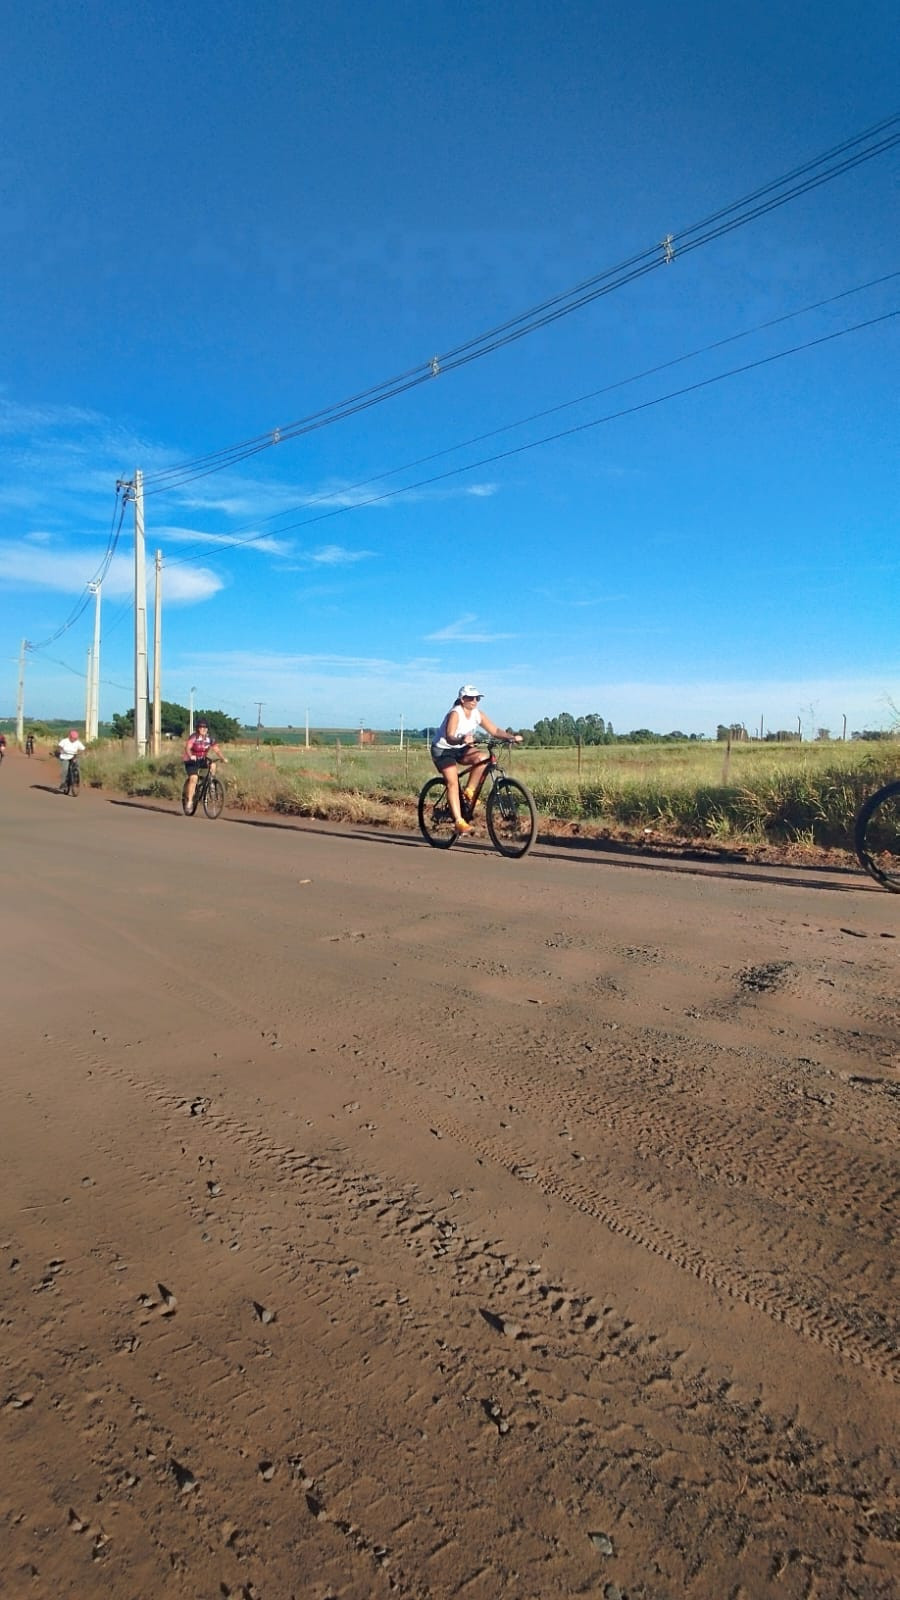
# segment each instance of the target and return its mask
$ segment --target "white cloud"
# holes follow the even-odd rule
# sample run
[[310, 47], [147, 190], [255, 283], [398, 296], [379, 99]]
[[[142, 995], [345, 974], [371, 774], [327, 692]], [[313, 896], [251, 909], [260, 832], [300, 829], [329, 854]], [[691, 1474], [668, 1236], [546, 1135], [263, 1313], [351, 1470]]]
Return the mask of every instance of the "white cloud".
[[[37, 588], [73, 595], [80, 594], [101, 565], [102, 553], [98, 549], [90, 556], [85, 552], [59, 552], [24, 543], [0, 543], [0, 579], [9, 586], [20, 589]], [[184, 565], [166, 569], [165, 596], [167, 603], [195, 603], [209, 598], [224, 587], [224, 581], [209, 569]], [[116, 556], [112, 561], [103, 583], [103, 597], [115, 599], [131, 597], [134, 586], [133, 562], [128, 556]], [[148, 561], [148, 584], [152, 590], [152, 565]]]
[[163, 543], [167, 541], [178, 543], [206, 543], [222, 547], [243, 547], [268, 554], [289, 555], [293, 549], [291, 542], [266, 535], [253, 535], [251, 530], [241, 535], [225, 533], [209, 533], [186, 527], [165, 525], [153, 528], [153, 538]]
[[366, 550], [352, 551], [340, 546], [332, 544], [321, 547], [317, 550], [310, 553], [307, 559], [314, 563], [327, 566], [351, 564], [373, 556], [374, 552]]
[[475, 625], [478, 619], [474, 613], [467, 613], [444, 627], [425, 636], [428, 642], [455, 641], [467, 644], [484, 644], [514, 638], [515, 634], [500, 632], [489, 632], [479, 631]]

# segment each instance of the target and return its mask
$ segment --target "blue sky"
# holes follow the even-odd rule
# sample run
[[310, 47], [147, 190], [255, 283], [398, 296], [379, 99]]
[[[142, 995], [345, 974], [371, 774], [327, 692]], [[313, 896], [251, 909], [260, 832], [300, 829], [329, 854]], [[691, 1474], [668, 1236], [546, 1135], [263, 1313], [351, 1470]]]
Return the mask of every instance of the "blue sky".
[[[5, 16], [0, 208], [0, 715], [14, 711], [20, 639], [39, 645], [63, 624], [99, 563], [116, 520], [115, 480], [145, 473], [147, 551], [164, 555], [163, 698], [225, 708], [242, 720], [287, 723], [423, 725], [440, 717], [462, 680], [478, 680], [492, 716], [522, 726], [559, 711], [599, 712], [617, 727], [712, 733], [720, 720], [807, 729], [890, 725], [900, 694], [896, 459], [898, 323], [890, 319], [610, 421], [598, 420], [898, 309], [897, 150], [880, 156], [698, 249], [678, 250], [690, 226], [895, 113], [898, 33], [895, 4], [668, 5], [656, 0], [548, 4], [354, 0], [260, 11], [229, 0], [167, 8], [129, 0], [73, 6], [39, 0]], [[167, 492], [152, 492], [154, 474], [301, 419], [376, 386], [653, 247], [671, 232], [675, 260], [508, 345], [382, 403]], [[101, 717], [133, 704], [130, 510], [104, 587]], [[27, 655], [26, 713], [81, 716], [91, 608], [60, 639]]]

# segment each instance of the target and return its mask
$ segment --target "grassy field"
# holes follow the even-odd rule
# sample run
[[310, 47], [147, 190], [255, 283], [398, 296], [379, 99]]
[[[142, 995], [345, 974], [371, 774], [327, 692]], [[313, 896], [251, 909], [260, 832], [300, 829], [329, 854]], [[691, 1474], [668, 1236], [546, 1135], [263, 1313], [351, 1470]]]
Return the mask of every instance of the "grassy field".
[[[851, 850], [852, 819], [864, 795], [900, 771], [900, 741], [797, 744], [715, 744], [617, 745], [575, 749], [516, 749], [509, 754], [506, 769], [526, 782], [535, 794], [544, 832], [567, 831], [669, 841], [694, 841], [750, 848], [768, 845]], [[433, 769], [425, 746], [418, 744], [403, 747], [229, 746], [226, 779], [229, 807], [400, 827], [415, 825], [415, 795]], [[88, 753], [82, 765], [87, 783], [133, 794], [177, 799], [184, 779], [180, 756], [169, 750], [157, 760], [138, 761], [110, 742]]]

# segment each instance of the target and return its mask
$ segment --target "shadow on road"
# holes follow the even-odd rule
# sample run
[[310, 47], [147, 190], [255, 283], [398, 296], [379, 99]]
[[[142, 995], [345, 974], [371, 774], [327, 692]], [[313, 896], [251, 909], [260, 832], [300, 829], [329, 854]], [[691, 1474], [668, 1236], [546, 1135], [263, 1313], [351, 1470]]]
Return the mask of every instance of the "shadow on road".
[[[821, 890], [839, 893], [882, 892], [859, 871], [848, 867], [804, 865], [802, 877], [794, 868], [777, 869], [768, 864], [756, 866], [730, 851], [715, 857], [689, 849], [675, 859], [671, 854], [655, 856], [647, 848], [622, 841], [573, 838], [540, 838], [529, 859], [554, 860], [568, 865], [613, 868], [646, 872], [705, 877], [779, 887]], [[290, 820], [227, 814], [218, 819], [220, 824], [293, 832], [344, 840], [356, 840], [412, 850], [427, 850], [431, 848], [423, 838], [350, 825], [345, 829], [334, 829], [314, 819]], [[110, 804], [182, 819], [182, 812], [149, 800], [108, 798]], [[458, 845], [455, 853], [494, 853], [489, 843], [470, 839]], [[832, 881], [839, 875], [848, 879], [843, 882]]]
[[57, 785], [37, 783], [30, 784], [31, 789], [55, 795], [64, 798], [71, 797]]

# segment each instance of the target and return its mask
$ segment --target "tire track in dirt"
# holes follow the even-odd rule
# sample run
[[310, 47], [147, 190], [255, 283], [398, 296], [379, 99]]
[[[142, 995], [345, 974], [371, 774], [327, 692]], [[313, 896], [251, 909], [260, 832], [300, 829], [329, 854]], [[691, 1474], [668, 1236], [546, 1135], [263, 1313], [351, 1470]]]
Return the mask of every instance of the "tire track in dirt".
[[[565, 1063], [567, 1074], [578, 1073], [578, 1083], [547, 1082], [547, 1066], [564, 1065], [558, 1042], [547, 1035], [532, 1034], [520, 1049], [513, 1043], [501, 1053], [486, 1052], [480, 1063], [483, 1084], [507, 1102], [513, 1097], [518, 1107], [550, 1122], [585, 1123], [605, 1127], [617, 1140], [626, 1135], [638, 1156], [651, 1158], [667, 1171], [688, 1170], [699, 1177], [739, 1189], [752, 1189], [766, 1200], [818, 1214], [833, 1210], [846, 1229], [866, 1233], [890, 1244], [898, 1195], [896, 1163], [858, 1156], [823, 1133], [814, 1140], [792, 1124], [788, 1131], [735, 1112], [725, 1117], [692, 1092], [669, 1092], [664, 1078], [642, 1074], [641, 1053], [626, 1041], [600, 1054], [594, 1043], [581, 1042], [579, 1052], [596, 1074], [602, 1065], [602, 1091], [593, 1092], [586, 1086], [587, 1067], [571, 1064], [577, 1049]], [[515, 1071], [507, 1070], [507, 1059], [515, 1059]], [[393, 1074], [403, 1076], [405, 1070], [397, 1065]], [[391, 1071], [381, 1062], [381, 1076]]]
[[[884, 1325], [884, 1314], [871, 1317], [876, 1327], [860, 1327], [861, 1314], [858, 1307], [852, 1313], [785, 1289], [771, 1272], [732, 1268], [663, 1227], [647, 1209], [623, 1198], [627, 1179], [618, 1174], [614, 1189], [597, 1187], [586, 1179], [566, 1179], [538, 1153], [510, 1137], [502, 1140], [480, 1135], [437, 1103], [433, 1083], [427, 1105], [408, 1090], [408, 1076], [400, 1066], [391, 1067], [379, 1057], [364, 1057], [363, 1064], [373, 1073], [404, 1085], [395, 1098], [395, 1104], [442, 1135], [452, 1137], [478, 1157], [533, 1185], [551, 1199], [557, 1199], [598, 1221], [614, 1233], [721, 1292], [879, 1376], [896, 1382], [900, 1376], [900, 1363], [893, 1329]], [[560, 1117], [559, 1100], [555, 1095], [550, 1103], [545, 1097], [537, 1109], [546, 1114], [549, 1104]], [[517, 1089], [521, 1104], [521, 1076], [508, 1083]], [[612, 1118], [609, 1123], [612, 1132], [621, 1132]], [[695, 1127], [702, 1114], [699, 1110], [691, 1125]], [[659, 1154], [666, 1165], [664, 1145]]]
[[[674, 1487], [705, 1506], [711, 1542], [722, 1543], [722, 1531], [709, 1503], [734, 1497], [734, 1472], [714, 1441], [706, 1440], [699, 1480], [684, 1477], [684, 1415], [693, 1415], [706, 1434], [715, 1412], [729, 1410], [721, 1390], [704, 1386], [702, 1375], [679, 1380], [673, 1371], [679, 1356], [586, 1296], [543, 1278], [536, 1264], [522, 1265], [489, 1242], [466, 1237], [442, 1207], [438, 1210], [371, 1173], [349, 1174], [332, 1161], [280, 1145], [244, 1119], [209, 1109], [191, 1119], [191, 1103], [166, 1088], [121, 1069], [103, 1068], [159, 1108], [177, 1138], [179, 1124], [201, 1124], [204, 1144], [212, 1137], [263, 1165], [280, 1186], [302, 1184], [303, 1206], [323, 1215], [335, 1207], [344, 1218], [341, 1237], [352, 1247], [355, 1228], [375, 1226], [383, 1249], [395, 1250], [400, 1243], [427, 1274], [450, 1275], [462, 1297], [486, 1306], [480, 1314], [497, 1338], [513, 1352], [492, 1369], [470, 1349], [458, 1316], [452, 1319], [452, 1338], [438, 1338], [444, 1354], [443, 1375], [472, 1390], [472, 1361], [477, 1362], [483, 1409], [500, 1436], [522, 1427], [533, 1408], [557, 1430], [556, 1449], [568, 1438], [572, 1453], [564, 1462], [570, 1483], [586, 1485], [601, 1437], [611, 1461], [609, 1481], [623, 1484], [648, 1456], [653, 1461], [655, 1496], [660, 1495], [660, 1479], [674, 1472]], [[744, 1487], [750, 1524], [759, 1515], [752, 1541], [772, 1537], [771, 1480], [785, 1471], [774, 1438], [791, 1441], [783, 1449], [818, 1479], [818, 1507], [835, 1517], [840, 1501], [858, 1517], [858, 1497], [846, 1494], [845, 1469], [825, 1447], [782, 1422], [752, 1411], [732, 1420], [741, 1432], [741, 1460], [750, 1463]], [[655, 1440], [633, 1437], [627, 1407], [616, 1422], [609, 1414], [611, 1386], [620, 1381], [623, 1365], [630, 1369], [658, 1420]], [[436, 1305], [416, 1315], [414, 1344], [450, 1330]], [[310, 1268], [307, 1260], [277, 1274], [303, 1282]], [[580, 1370], [582, 1384], [575, 1392], [558, 1374]], [[673, 1529], [666, 1523], [659, 1536], [659, 1555], [662, 1560]], [[555, 1449], [543, 1428], [541, 1452]], [[246, 1205], [246, 1167], [242, 1165], [245, 1182], [240, 1204]], [[485, 1366], [491, 1391], [484, 1393]], [[478, 1312], [470, 1302], [469, 1323]]]
[[[290, 1191], [291, 1215], [279, 1227], [272, 1219], [272, 1147], [265, 1145], [269, 1163], [254, 1195], [246, 1159], [259, 1159], [259, 1135], [249, 1125], [200, 1113], [190, 1122], [190, 1105], [175, 1102], [176, 1122], [165, 1127], [170, 1158], [193, 1133], [196, 1148], [225, 1143], [238, 1159], [221, 1183], [201, 1176], [220, 1165], [195, 1160], [181, 1178], [144, 1123], [144, 1156], [137, 1166], [125, 1161], [116, 1142], [98, 1146], [94, 1159], [124, 1198], [116, 1226], [138, 1238], [149, 1214], [163, 1220], [155, 1252], [184, 1237], [182, 1213], [211, 1226], [222, 1194], [234, 1193], [243, 1273], [278, 1311], [256, 1304], [259, 1333], [255, 1343], [242, 1328], [227, 1335], [235, 1354], [208, 1340], [190, 1281], [201, 1268], [195, 1244], [189, 1261], [165, 1270], [178, 1289], [115, 1297], [105, 1316], [116, 1358], [79, 1342], [67, 1373], [104, 1403], [102, 1421], [85, 1428], [70, 1414], [71, 1460], [87, 1454], [101, 1476], [87, 1494], [76, 1494], [78, 1533], [90, 1528], [85, 1509], [113, 1498], [112, 1476], [153, 1482], [157, 1494], [144, 1519], [153, 1547], [166, 1564], [178, 1560], [177, 1522], [185, 1508], [211, 1562], [225, 1573], [223, 1594], [234, 1576], [234, 1552], [260, 1584], [267, 1572], [247, 1527], [272, 1525], [275, 1474], [293, 1498], [277, 1526], [289, 1549], [285, 1521], [310, 1516], [320, 1536], [347, 1547], [325, 1570], [336, 1591], [368, 1600], [381, 1591], [415, 1599], [469, 1592], [476, 1576], [484, 1580], [484, 1594], [506, 1592], [503, 1566], [484, 1559], [474, 1574], [467, 1544], [490, 1552], [498, 1531], [486, 1528], [493, 1510], [472, 1498], [473, 1457], [494, 1451], [512, 1406], [489, 1418], [491, 1366], [471, 1356], [458, 1364], [423, 1353], [445, 1345], [446, 1314], [416, 1312], [406, 1296], [391, 1295], [392, 1272], [374, 1286], [337, 1262], [296, 1255], [297, 1207], [321, 1222], [323, 1241], [329, 1241], [335, 1206], [353, 1252], [355, 1227], [346, 1225], [346, 1192], [315, 1159], [277, 1168], [284, 1188]], [[335, 1447], [350, 1409], [364, 1417], [369, 1365], [403, 1393], [378, 1391], [376, 1439], [389, 1415], [434, 1418], [435, 1390], [447, 1391], [460, 1418], [441, 1447], [441, 1469], [458, 1488], [448, 1505], [445, 1485], [435, 1484], [436, 1503], [427, 1519], [370, 1453], [362, 1467]], [[527, 1427], [504, 1444], [504, 1460], [530, 1484], [543, 1477], [542, 1493], [528, 1503], [530, 1533], [518, 1536], [519, 1558], [543, 1568], [552, 1594], [561, 1596], [588, 1580], [591, 1559], [566, 1548], [551, 1562], [540, 1541], [561, 1543], [559, 1511], [544, 1516], [539, 1502], [563, 1468], [537, 1472]], [[77, 1289], [26, 1335], [27, 1347], [51, 1358], [56, 1329], [64, 1322], [70, 1340], [92, 1324], [109, 1289], [108, 1247], [79, 1252]], [[314, 1410], [315, 1422], [285, 1435], [282, 1392], [285, 1383]], [[265, 1440], [269, 1455], [254, 1473], [253, 1453], [235, 1448], [244, 1434]], [[377, 1240], [405, 1253], [404, 1229], [394, 1230], [379, 1217]], [[162, 1405], [158, 1377], [178, 1366], [179, 1394]], [[392, 1449], [413, 1457], [418, 1429], [410, 1426], [393, 1438]], [[219, 1529], [230, 1500], [236, 1533], [223, 1544]], [[103, 1550], [118, 1538], [91, 1509]], [[348, 1555], [370, 1575], [348, 1587]], [[130, 1381], [124, 1386], [109, 1365], [127, 1361]], [[253, 1381], [251, 1361], [265, 1361], [266, 1381]], [[253, 1304], [245, 1287], [241, 1302], [245, 1324]], [[371, 1233], [372, 1213], [362, 1205], [363, 1232]], [[223, 1440], [221, 1417], [227, 1416], [231, 1447]], [[266, 1483], [261, 1504], [254, 1486], [257, 1475]], [[466, 1535], [455, 1526], [465, 1512]], [[137, 1086], [121, 1073], [118, 1085]], [[417, 1575], [404, 1575], [404, 1559]]]
[[[441, 1131], [514, 1176], [523, 1170], [535, 1172], [531, 1182], [550, 1199], [557, 1199], [597, 1221], [622, 1238], [720, 1292], [875, 1374], [896, 1383], [900, 1370], [900, 1360], [892, 1331], [860, 1329], [852, 1316], [840, 1309], [804, 1300], [775, 1281], [774, 1275], [756, 1272], [752, 1278], [707, 1255], [686, 1240], [666, 1230], [645, 1210], [623, 1201], [620, 1194], [563, 1179], [526, 1148], [477, 1136], [459, 1120], [441, 1114]], [[210, 1004], [219, 1018], [228, 1017], [244, 1028], [251, 1020], [243, 1008], [204, 981], [203, 987], [210, 990]], [[395, 1102], [426, 1122], [436, 1119], [433, 1098], [425, 1104], [404, 1090]], [[402, 1066], [391, 1067], [379, 1056], [365, 1062], [378, 1075], [408, 1083], [408, 1075]], [[184, 987], [180, 976], [161, 982], [180, 996]], [[667, 1157], [661, 1124], [657, 1118], [657, 1137], [663, 1163]], [[521, 1086], [517, 1077], [512, 1087]]]

